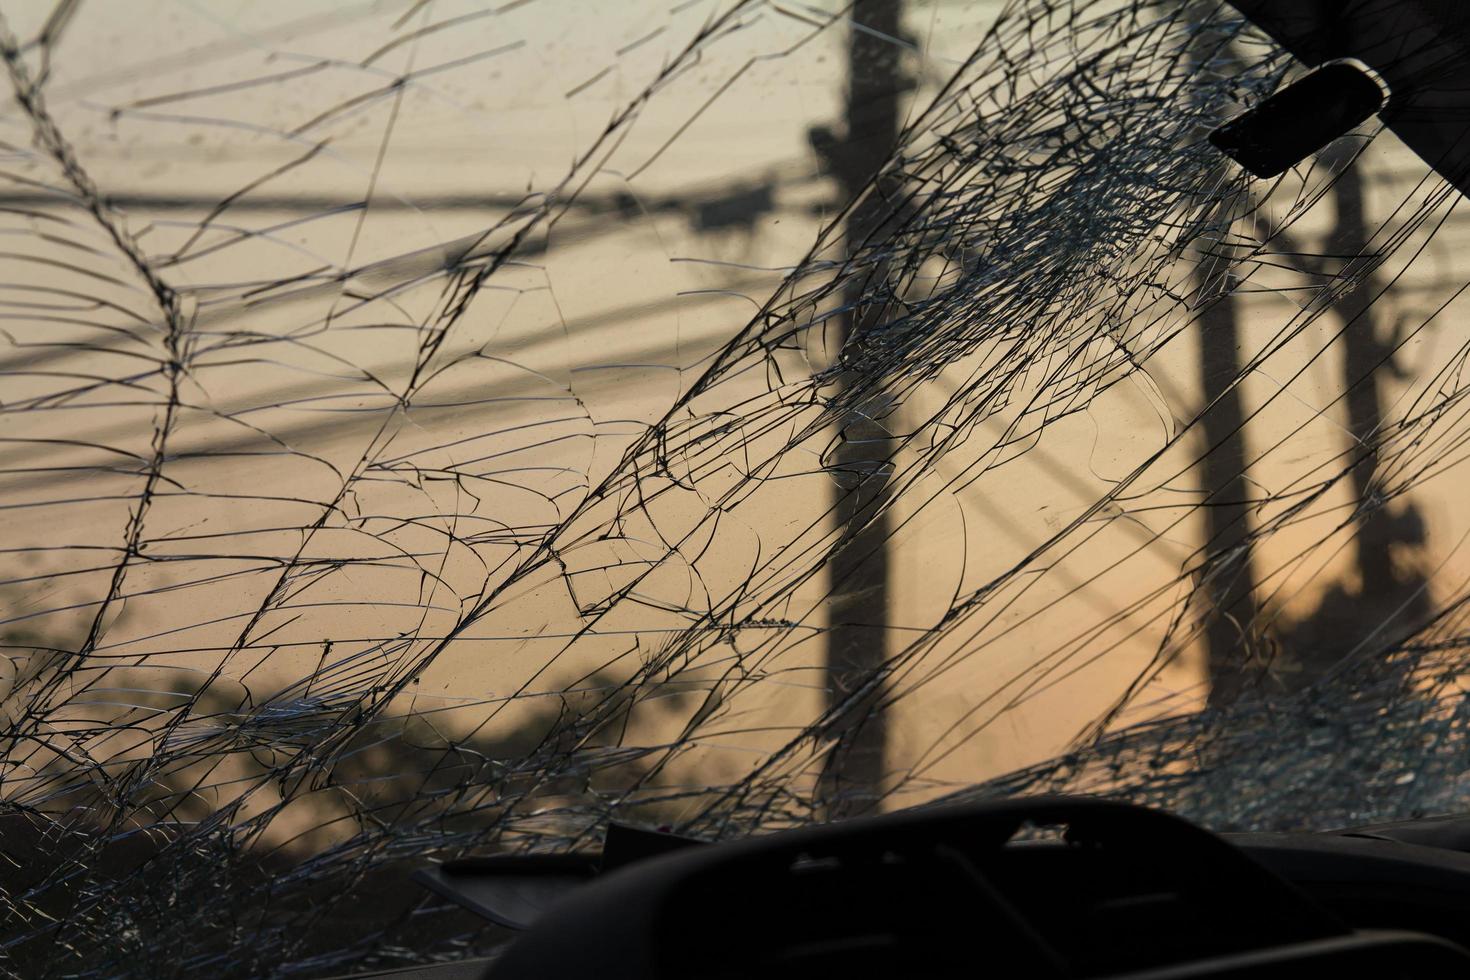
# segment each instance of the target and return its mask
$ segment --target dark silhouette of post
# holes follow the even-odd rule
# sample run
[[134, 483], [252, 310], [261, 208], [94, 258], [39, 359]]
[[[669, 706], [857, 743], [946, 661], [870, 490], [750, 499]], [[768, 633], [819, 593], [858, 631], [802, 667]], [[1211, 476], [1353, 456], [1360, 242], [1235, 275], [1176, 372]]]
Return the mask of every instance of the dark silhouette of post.
[[[881, 379], [850, 376], [845, 371], [839, 374], [836, 403], [864, 405], [842, 421], [832, 462], [840, 477], [834, 512], [845, 539], [829, 565], [830, 615], [825, 671], [829, 708], [844, 709], [822, 776], [818, 800], [830, 818], [868, 809], [881, 789], [886, 769], [887, 720], [881, 707], [882, 687], [872, 684], [886, 660], [886, 627], [889, 617], [889, 518], [883, 510], [887, 492], [882, 462], [891, 450], [875, 398], [881, 390]], [[850, 202], [864, 193], [888, 161], [900, 128], [900, 98], [910, 84], [902, 71], [901, 50], [892, 40], [901, 36], [902, 0], [857, 0], [851, 11], [844, 133], [814, 130], [811, 140], [838, 184], [841, 200]], [[843, 232], [849, 255], [895, 218], [891, 198], [880, 185], [849, 213]], [[852, 275], [842, 289], [843, 313], [834, 346], [837, 350], [883, 315], [881, 303], [864, 304], [872, 276]]]
[[[1369, 500], [1378, 459], [1374, 438], [1382, 423], [1378, 369], [1392, 358], [1391, 348], [1380, 342], [1371, 303], [1380, 289], [1371, 274], [1333, 304], [1344, 323], [1343, 343], [1348, 427], [1353, 440], [1351, 477], [1356, 502]], [[1384, 596], [1397, 591], [1390, 546], [1397, 535], [1387, 511], [1372, 507], [1359, 511], [1355, 555], [1361, 590], [1365, 596]], [[1363, 176], [1357, 164], [1348, 164], [1333, 182], [1332, 197], [1336, 211], [1333, 232], [1329, 235], [1326, 252], [1330, 256], [1364, 256], [1368, 243]]]
[[[1289, 690], [1300, 690], [1315, 682], [1356, 651], [1377, 657], [1382, 647], [1432, 614], [1433, 604], [1422, 569], [1400, 565], [1397, 554], [1422, 549], [1427, 539], [1421, 512], [1411, 503], [1395, 514], [1376, 501], [1375, 477], [1379, 467], [1378, 439], [1383, 422], [1382, 371], [1397, 374], [1393, 338], [1383, 341], [1373, 305], [1382, 283], [1369, 271], [1353, 267], [1369, 260], [1369, 232], [1366, 214], [1366, 180], [1358, 165], [1349, 161], [1355, 146], [1345, 139], [1327, 151], [1328, 159], [1343, 167], [1331, 187], [1336, 219], [1325, 245], [1322, 274], [1345, 274], [1359, 281], [1333, 299], [1332, 309], [1342, 322], [1343, 375], [1347, 429], [1351, 442], [1347, 459], [1355, 509], [1353, 558], [1357, 581], [1340, 583], [1326, 592], [1314, 611], [1283, 634], [1285, 660], [1278, 672]], [[1376, 646], [1364, 649], [1364, 639], [1375, 637]]]
[[[1195, 243], [1197, 258], [1195, 280], [1199, 338], [1199, 384], [1205, 410], [1199, 422], [1206, 446], [1201, 461], [1205, 555], [1197, 580], [1205, 603], [1203, 636], [1209, 692], [1208, 705], [1221, 708], [1238, 698], [1250, 675], [1257, 612], [1249, 510], [1250, 500], [1244, 433], [1246, 418], [1238, 380], [1242, 371], [1238, 302], [1232, 293], [1230, 227], [1234, 203], [1227, 196], [1208, 219], [1212, 225]], [[1202, 30], [1191, 53], [1198, 72], [1219, 41], [1209, 30]], [[1200, 182], [1201, 187], [1227, 186], [1227, 162], [1220, 160], [1215, 174]]]
[[1221, 707], [1238, 697], [1246, 680], [1252, 628], [1256, 615], [1250, 533], [1244, 435], [1245, 415], [1238, 383], [1241, 367], [1237, 305], [1224, 274], [1224, 262], [1203, 261], [1196, 274], [1201, 301], [1206, 304], [1199, 314], [1201, 392], [1207, 408], [1200, 422], [1207, 447], [1201, 463], [1203, 485], [1208, 494], [1203, 503], [1207, 557], [1200, 583], [1210, 607], [1205, 613], [1205, 641], [1210, 706]]

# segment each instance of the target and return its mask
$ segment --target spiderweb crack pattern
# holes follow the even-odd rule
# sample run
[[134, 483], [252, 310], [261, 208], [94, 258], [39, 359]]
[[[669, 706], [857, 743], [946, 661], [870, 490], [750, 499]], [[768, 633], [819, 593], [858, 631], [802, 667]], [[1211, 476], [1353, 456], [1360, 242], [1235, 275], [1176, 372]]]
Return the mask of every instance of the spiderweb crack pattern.
[[[818, 775], [865, 715], [938, 703], [879, 786], [853, 787], [859, 808], [1043, 790], [1118, 793], [1228, 828], [1322, 826], [1462, 807], [1464, 581], [1453, 574], [1459, 542], [1417, 502], [1462, 462], [1469, 344], [1442, 326], [1467, 277], [1439, 267], [1459, 194], [1434, 177], [1365, 187], [1374, 124], [1270, 185], [1223, 165], [1203, 134], [1301, 69], [1223, 4], [1142, 0], [1015, 0], [912, 101], [894, 152], [858, 197], [825, 214], [801, 261], [702, 290], [746, 298], [738, 319], [712, 312], [704, 349], [640, 334], [641, 305], [608, 343], [579, 335], [554, 263], [607, 228], [751, 225], [729, 202], [630, 191], [699, 134], [700, 119], [771, 65], [799, 63], [853, 21], [848, 12], [757, 0], [676, 5], [564, 87], [569, 104], [616, 85], [615, 112], [580, 141], [568, 170], [519, 194], [476, 189], [468, 207], [403, 160], [433, 110], [471, 119], [459, 81], [542, 57], [520, 31], [542, 6], [525, 0], [482, 10], [425, 0], [261, 26], [185, 53], [213, 59], [206, 83], [189, 82], [171, 53], [89, 78], [66, 60], [93, 12], [71, 2], [0, 33], [12, 97], [3, 114], [0, 204], [6, 271], [0, 290], [0, 543], [4, 970], [11, 976], [306, 976], [461, 955], [501, 939], [429, 896], [401, 896], [407, 868], [476, 851], [589, 848], [608, 819], [657, 819], [702, 837], [742, 835], [823, 818]], [[876, 624], [886, 655], [860, 681], [829, 695], [807, 652], [833, 634], [830, 573], [857, 548], [908, 548], [929, 519], [948, 514], [954, 574], [926, 592], [921, 626]], [[124, 134], [176, 130], [235, 151], [266, 139], [274, 154], [227, 187], [110, 186], [78, 135], [102, 117]], [[1100, 664], [1124, 679], [1069, 722], [1057, 755], [1005, 773], [955, 774], [955, 759]], [[1084, 500], [1019, 543], [970, 521], [1056, 486]], [[1165, 682], [1202, 649], [1235, 672], [1239, 696], [1215, 701]], [[1205, 361], [1198, 393], [1182, 367], [1227, 315], [1243, 339]], [[739, 208], [775, 208], [797, 187], [738, 192]], [[1346, 378], [1324, 388], [1313, 380], [1346, 346]], [[861, 238], [844, 233], [858, 208], [882, 215]], [[458, 669], [486, 672], [481, 686], [445, 682]], [[408, 213], [429, 232], [384, 232]], [[647, 393], [637, 412], [608, 393]], [[330, 50], [306, 42], [334, 22]]]

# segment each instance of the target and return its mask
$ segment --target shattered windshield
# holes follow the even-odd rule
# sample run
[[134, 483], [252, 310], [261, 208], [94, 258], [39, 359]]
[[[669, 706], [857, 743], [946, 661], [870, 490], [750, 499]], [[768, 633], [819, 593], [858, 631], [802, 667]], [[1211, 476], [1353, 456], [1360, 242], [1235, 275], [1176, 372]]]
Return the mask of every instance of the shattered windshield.
[[20, 1], [0, 19], [0, 709], [0, 970], [17, 977], [318, 976], [467, 955], [504, 938], [406, 879], [413, 869], [468, 854], [594, 849], [610, 819], [714, 839], [938, 801], [1052, 791], [1103, 793], [1163, 806], [1218, 829], [1319, 829], [1465, 808], [1462, 680], [1470, 514], [1460, 483], [1469, 438], [1463, 199], [1375, 117], [1275, 179], [1252, 178], [1205, 137], [1306, 69], [1228, 4], [1179, 0], [501, 0], [238, 4], [222, 0]]

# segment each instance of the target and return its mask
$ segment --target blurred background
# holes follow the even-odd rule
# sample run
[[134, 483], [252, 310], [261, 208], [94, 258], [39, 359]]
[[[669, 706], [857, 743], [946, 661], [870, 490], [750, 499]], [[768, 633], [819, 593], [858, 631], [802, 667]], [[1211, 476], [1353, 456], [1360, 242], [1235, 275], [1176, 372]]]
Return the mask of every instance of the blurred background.
[[[1222, 3], [1088, 2], [385, 2], [295, 5], [145, 0], [128, 3], [7, 4], [4, 50], [12, 92], [0, 121], [0, 637], [6, 752], [0, 798], [30, 849], [7, 903], [32, 943], [49, 915], [116, 916], [125, 888], [77, 897], [66, 867], [96, 868], [151, 889], [150, 848], [298, 874], [303, 888], [399, 862], [509, 846], [583, 847], [611, 814], [715, 835], [1089, 776], [1089, 789], [1138, 774], [1153, 799], [1179, 800], [1205, 730], [1255, 738], [1248, 769], [1281, 785], [1250, 797], [1300, 825], [1346, 731], [1412, 701], [1407, 737], [1423, 739], [1454, 701], [1470, 515], [1462, 490], [1465, 228], [1459, 196], [1373, 119], [1275, 182], [1251, 181], [1201, 137], [1302, 69]], [[1408, 795], [1356, 793], [1366, 818], [1460, 802], [1458, 778], [1399, 766], [1382, 778]], [[1337, 747], [1267, 774], [1259, 760], [1306, 743], [1282, 718], [1306, 711]], [[1347, 720], [1345, 692], [1387, 692]], [[1206, 823], [1250, 821], [1197, 804]]]

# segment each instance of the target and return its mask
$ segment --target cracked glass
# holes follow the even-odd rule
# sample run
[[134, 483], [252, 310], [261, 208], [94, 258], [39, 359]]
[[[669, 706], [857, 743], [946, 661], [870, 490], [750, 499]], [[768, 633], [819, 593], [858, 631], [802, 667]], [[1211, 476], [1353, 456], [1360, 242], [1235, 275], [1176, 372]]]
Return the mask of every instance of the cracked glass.
[[1251, 178], [1205, 137], [1306, 69], [1225, 3], [1149, 0], [684, 0], [239, 4], [220, 0], [21, 1], [0, 24], [0, 609], [0, 968], [13, 977], [320, 976], [470, 955], [505, 937], [405, 879], [413, 869], [471, 853], [592, 850], [610, 819], [716, 839], [912, 805], [1040, 791], [1098, 792], [1165, 806], [1217, 829], [1314, 829], [1464, 809], [1466, 536], [1466, 227], [1461, 194], [1373, 118], [1273, 180]]

